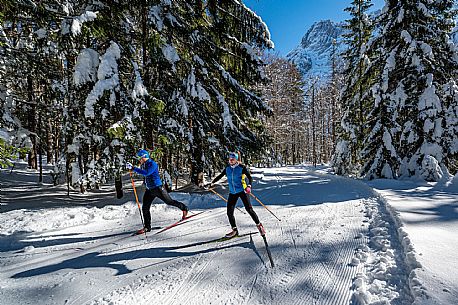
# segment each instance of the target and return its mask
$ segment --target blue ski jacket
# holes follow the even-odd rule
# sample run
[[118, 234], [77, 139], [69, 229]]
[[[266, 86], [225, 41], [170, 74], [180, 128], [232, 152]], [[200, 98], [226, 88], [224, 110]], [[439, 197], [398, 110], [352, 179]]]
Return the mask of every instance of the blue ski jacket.
[[244, 191], [247, 186], [248, 186], [245, 179], [246, 177], [249, 181], [250, 187], [252, 183], [252, 178], [250, 173], [246, 166], [239, 163], [233, 167], [229, 165], [216, 177], [213, 179], [212, 183], [214, 183], [221, 179], [223, 176], [227, 176], [228, 186], [229, 184], [229, 190], [231, 194], [236, 194]]
[[163, 186], [162, 185], [162, 183], [159, 172], [159, 167], [157, 163], [153, 160], [152, 159], [148, 159], [144, 164], [142, 164], [140, 168], [134, 167], [133, 170], [137, 173], [142, 175], [145, 176], [144, 181], [145, 184], [147, 189], [152, 189]]

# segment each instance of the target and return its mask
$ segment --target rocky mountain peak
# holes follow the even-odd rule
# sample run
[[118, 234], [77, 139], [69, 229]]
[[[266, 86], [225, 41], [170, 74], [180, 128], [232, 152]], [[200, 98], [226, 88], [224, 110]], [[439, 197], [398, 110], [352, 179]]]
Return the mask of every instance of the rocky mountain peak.
[[326, 77], [329, 76], [331, 69], [331, 64], [330, 60], [334, 47], [333, 43], [336, 42], [337, 52], [343, 52], [343, 46], [341, 42], [344, 30], [343, 27], [343, 23], [337, 23], [330, 20], [323, 20], [313, 24], [303, 37], [300, 44], [293, 50], [287, 54], [287, 58], [296, 64], [305, 78], [308, 75], [318, 75], [322, 77]]

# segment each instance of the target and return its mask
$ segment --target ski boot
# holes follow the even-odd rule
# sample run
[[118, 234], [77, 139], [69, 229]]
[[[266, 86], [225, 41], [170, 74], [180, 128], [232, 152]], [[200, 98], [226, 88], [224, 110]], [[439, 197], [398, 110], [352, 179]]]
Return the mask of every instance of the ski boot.
[[265, 236], [266, 232], [264, 227], [263, 227], [262, 223], [260, 223], [256, 225], [259, 231], [261, 236]]
[[228, 239], [238, 236], [238, 229], [235, 227], [233, 227], [231, 232], [227, 233], [225, 236], [225, 238], [229, 238]]
[[187, 209], [185, 210], [183, 210], [182, 213], [182, 218], [181, 219], [183, 220], [187, 218], [188, 212], [190, 210]]
[[151, 231], [151, 228], [147, 227], [145, 227], [141, 229], [136, 232], [135, 234], [138, 235], [144, 234]]

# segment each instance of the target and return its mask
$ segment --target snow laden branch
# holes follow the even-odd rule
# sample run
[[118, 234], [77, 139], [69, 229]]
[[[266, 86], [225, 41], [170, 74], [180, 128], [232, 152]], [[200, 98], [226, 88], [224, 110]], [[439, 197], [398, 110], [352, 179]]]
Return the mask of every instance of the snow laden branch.
[[111, 42], [109, 47], [106, 52], [101, 58], [100, 64], [98, 68], [97, 75], [98, 80], [86, 100], [85, 111], [85, 116], [88, 118], [95, 118], [94, 110], [94, 106], [97, 102], [103, 95], [105, 91], [111, 91], [110, 99], [110, 103], [115, 103], [114, 91], [119, 85], [119, 81], [118, 66], [117, 61], [121, 56], [121, 52], [119, 46], [115, 42]]

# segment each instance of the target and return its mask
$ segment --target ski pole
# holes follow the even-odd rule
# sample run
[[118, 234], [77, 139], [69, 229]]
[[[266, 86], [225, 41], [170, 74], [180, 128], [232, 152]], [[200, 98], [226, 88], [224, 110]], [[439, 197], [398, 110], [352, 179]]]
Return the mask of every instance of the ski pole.
[[249, 194], [266, 209], [279, 221], [281, 221], [281, 219], [280, 219], [265, 205], [252, 193]]
[[224, 197], [214, 190], [210, 188], [208, 189], [227, 203], [227, 201]]
[[[210, 191], [214, 193], [214, 194], [218, 196], [222, 199], [227, 203], [227, 201], [224, 197], [214, 190], [210, 188], [209, 189]], [[245, 212], [240, 209], [241, 208], [236, 207], [239, 211], [245, 214]]]
[[[134, 192], [136, 200], [136, 201], [140, 214], [142, 225], [144, 228], [144, 222], [140, 205], [137, 194], [135, 185], [132, 174], [132, 172], [130, 169], [130, 177]], [[146, 231], [144, 231], [145, 236], [146, 238]]]

